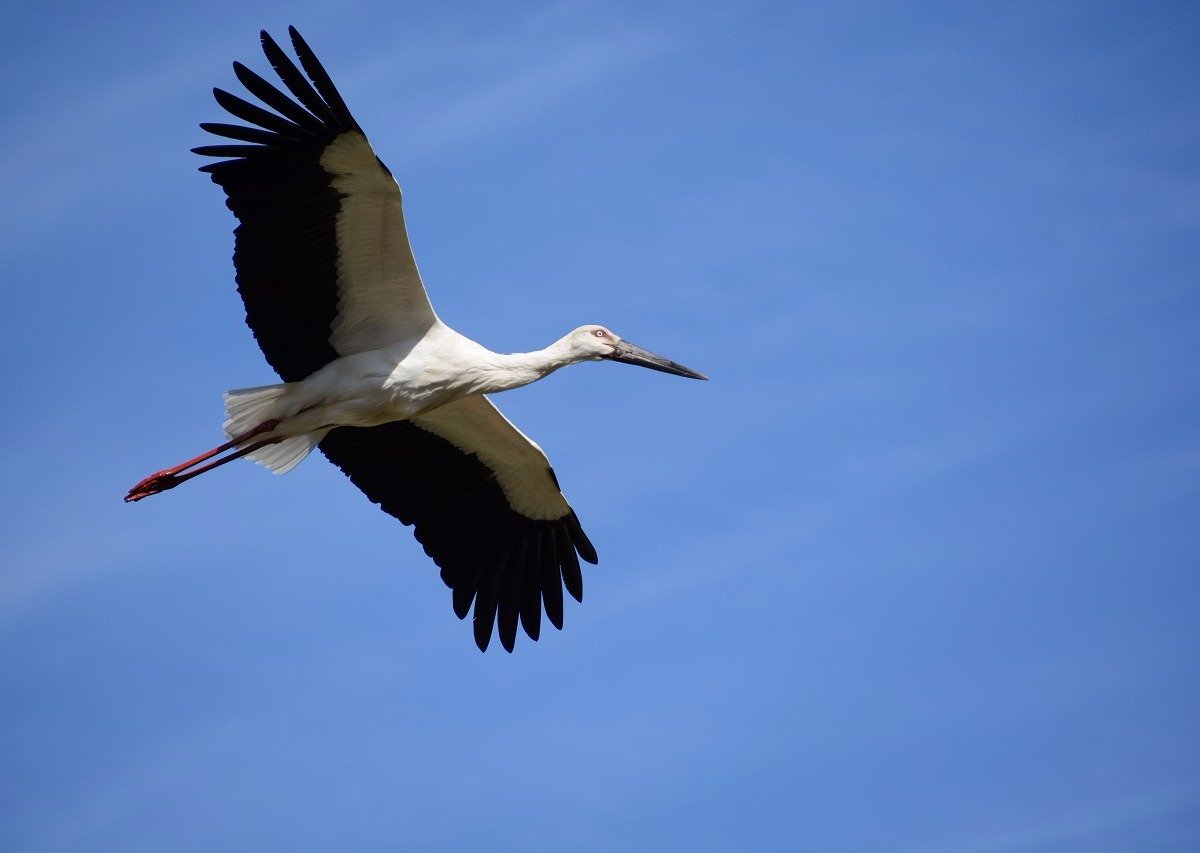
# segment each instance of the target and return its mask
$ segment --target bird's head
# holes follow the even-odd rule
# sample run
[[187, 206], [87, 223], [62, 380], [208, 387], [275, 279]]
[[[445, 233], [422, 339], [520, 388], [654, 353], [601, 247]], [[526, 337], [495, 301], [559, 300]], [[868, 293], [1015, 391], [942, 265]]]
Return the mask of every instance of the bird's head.
[[600, 325], [585, 325], [576, 329], [567, 336], [570, 348], [579, 360], [594, 360], [607, 359], [641, 366], [684, 377], [706, 380], [706, 376], [624, 340], [615, 333]]

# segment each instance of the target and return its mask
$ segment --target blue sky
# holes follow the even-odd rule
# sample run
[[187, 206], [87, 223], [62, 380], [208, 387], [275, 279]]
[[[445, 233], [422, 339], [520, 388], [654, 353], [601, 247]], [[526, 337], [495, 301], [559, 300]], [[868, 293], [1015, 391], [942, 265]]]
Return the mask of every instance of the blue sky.
[[[1180, 850], [1200, 847], [1200, 153], [1200, 11], [1189, 3], [815, 3], [216, 3], [44, 9], [10, 4], [0, 16], [6, 107], [0, 119], [0, 266], [7, 304], [0, 455], [7, 485], [0, 500], [0, 847], [7, 849], [774, 849], [926, 851]], [[232, 219], [188, 148], [205, 142], [196, 122], [221, 119], [209, 88], [233, 88], [232, 59], [264, 71], [256, 31], [303, 31], [403, 187], [414, 250], [436, 306], [446, 322], [499, 351], [531, 350], [591, 321], [711, 375], [705, 384], [607, 364], [576, 367], [496, 400], [549, 454], [601, 557], [561, 632], [481, 656], [409, 531], [375, 509], [319, 457], [282, 478], [239, 464], [134, 507], [120, 501], [132, 482], [219, 439], [221, 390], [274, 381], [245, 326], [231, 276]]]

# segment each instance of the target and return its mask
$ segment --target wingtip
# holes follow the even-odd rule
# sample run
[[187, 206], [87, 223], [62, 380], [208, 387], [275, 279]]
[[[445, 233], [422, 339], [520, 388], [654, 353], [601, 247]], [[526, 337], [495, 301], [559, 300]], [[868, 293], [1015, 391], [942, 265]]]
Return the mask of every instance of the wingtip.
[[586, 535], [576, 513], [572, 510], [566, 518], [571, 539], [580, 558], [592, 565], [598, 565], [598, 555], [594, 546]]
[[526, 634], [532, 641], [537, 642], [540, 637], [540, 622], [541, 615], [540, 600], [536, 617], [531, 616], [527, 622], [523, 611], [521, 618], [521, 624]]
[[475, 597], [474, 590], [470, 590], [465, 587], [460, 587], [455, 589], [452, 598], [453, 613], [462, 621], [470, 612]]
[[476, 644], [481, 652], [485, 652], [489, 646], [495, 624], [495, 615], [494, 605], [490, 611], [485, 605], [482, 609], [477, 598], [472, 628]]
[[298, 55], [306, 51], [312, 52], [306, 42], [294, 25], [289, 25], [288, 32], [290, 40]]

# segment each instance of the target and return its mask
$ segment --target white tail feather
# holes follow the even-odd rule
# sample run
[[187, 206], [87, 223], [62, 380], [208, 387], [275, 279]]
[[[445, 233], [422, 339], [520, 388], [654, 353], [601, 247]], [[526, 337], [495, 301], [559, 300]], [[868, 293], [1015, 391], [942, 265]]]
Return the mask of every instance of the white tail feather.
[[[223, 427], [226, 435], [230, 438], [248, 433], [268, 421], [289, 415], [280, 404], [286, 394], [287, 386], [282, 384], [272, 385], [230, 390], [223, 395], [226, 415]], [[327, 433], [327, 429], [290, 437], [247, 454], [248, 458], [266, 467], [276, 474], [286, 473], [296, 466], [312, 451]]]
[[279, 417], [276, 405], [284, 396], [287, 386], [282, 384], [229, 390], [223, 394], [226, 417], [223, 427], [227, 437], [231, 438], [247, 433], [266, 421]]
[[327, 429], [295, 436], [274, 444], [267, 445], [247, 455], [248, 458], [269, 469], [276, 474], [284, 474], [296, 466], [313, 450], [329, 430]]

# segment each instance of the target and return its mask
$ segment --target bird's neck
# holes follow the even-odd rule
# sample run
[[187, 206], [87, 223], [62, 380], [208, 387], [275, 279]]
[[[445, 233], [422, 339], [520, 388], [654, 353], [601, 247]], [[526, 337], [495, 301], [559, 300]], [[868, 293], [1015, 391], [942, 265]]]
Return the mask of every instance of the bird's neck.
[[520, 387], [533, 382], [564, 366], [579, 360], [573, 355], [564, 338], [543, 349], [530, 352], [505, 354], [494, 353], [491, 360], [494, 367], [484, 379], [487, 387], [481, 389], [483, 393], [491, 393]]

